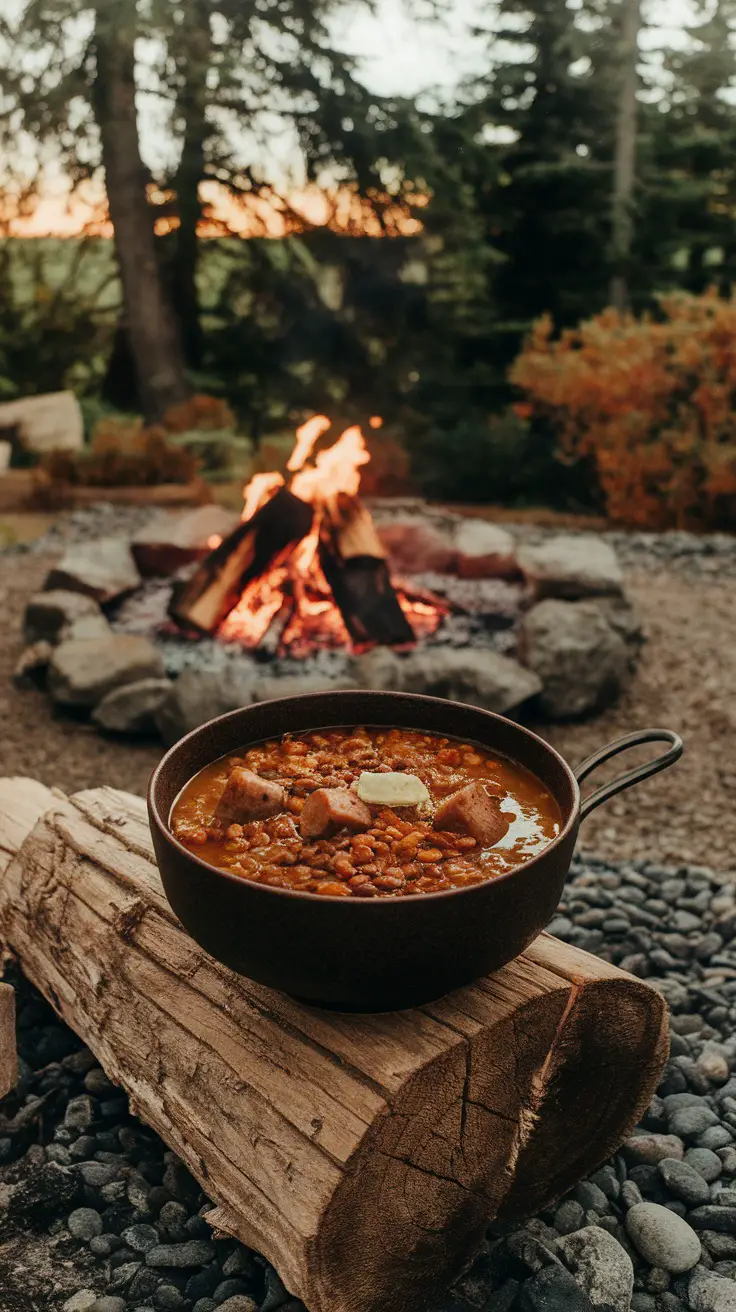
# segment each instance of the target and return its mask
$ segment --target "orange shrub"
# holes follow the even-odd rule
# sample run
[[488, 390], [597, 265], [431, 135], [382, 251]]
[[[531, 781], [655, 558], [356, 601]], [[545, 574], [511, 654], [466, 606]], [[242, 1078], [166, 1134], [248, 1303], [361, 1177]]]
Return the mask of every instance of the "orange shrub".
[[697, 529], [736, 526], [736, 291], [726, 301], [712, 291], [700, 296], [678, 293], [660, 297], [661, 317], [636, 317], [609, 309], [553, 340], [550, 318], [539, 319], [510, 372], [511, 381], [524, 392], [524, 413], [549, 420], [557, 434], [561, 459], [592, 456], [611, 520], [650, 529], [672, 527]]

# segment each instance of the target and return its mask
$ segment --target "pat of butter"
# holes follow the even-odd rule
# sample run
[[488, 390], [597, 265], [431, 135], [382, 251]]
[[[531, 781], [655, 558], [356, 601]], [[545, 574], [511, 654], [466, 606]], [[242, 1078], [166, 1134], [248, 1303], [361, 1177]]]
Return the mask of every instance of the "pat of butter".
[[424, 783], [416, 776], [399, 772], [371, 773], [365, 772], [360, 775], [357, 786], [357, 795], [365, 804], [392, 807], [411, 807], [425, 805], [430, 802], [430, 795]]

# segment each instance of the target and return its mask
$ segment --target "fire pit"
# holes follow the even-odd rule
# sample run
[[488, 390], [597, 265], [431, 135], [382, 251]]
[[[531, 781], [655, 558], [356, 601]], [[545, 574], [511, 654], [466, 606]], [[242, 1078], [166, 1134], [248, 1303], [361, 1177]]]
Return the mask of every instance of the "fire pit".
[[47, 577], [44, 591], [29, 601], [24, 624], [25, 649], [15, 675], [20, 684], [44, 682], [57, 706], [88, 711], [105, 732], [158, 733], [169, 743], [214, 715], [270, 697], [339, 688], [390, 689], [452, 698], [505, 714], [523, 714], [527, 706], [552, 719], [593, 713], [614, 699], [635, 665], [641, 638], [638, 622], [624, 594], [620, 567], [611, 546], [590, 535], [564, 535], [531, 547], [517, 543], [512, 533], [490, 522], [448, 513], [419, 501], [360, 500], [361, 471], [370, 458], [361, 430], [352, 426], [334, 440], [328, 418], [316, 415], [298, 430], [286, 470], [257, 473], [246, 486], [241, 516], [212, 505], [181, 513], [162, 512], [127, 535], [74, 541]]

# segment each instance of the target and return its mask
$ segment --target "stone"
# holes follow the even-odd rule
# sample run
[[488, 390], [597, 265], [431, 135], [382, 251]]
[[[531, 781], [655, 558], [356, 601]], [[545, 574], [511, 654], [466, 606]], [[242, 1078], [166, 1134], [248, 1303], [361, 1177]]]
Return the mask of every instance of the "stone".
[[698, 1068], [710, 1082], [719, 1086], [725, 1084], [729, 1077], [730, 1072], [728, 1060], [722, 1051], [716, 1048], [706, 1047], [697, 1059], [696, 1064]]
[[80, 593], [60, 589], [38, 593], [31, 597], [26, 607], [23, 623], [23, 637], [28, 644], [43, 640], [53, 644], [59, 641], [68, 627], [76, 621], [83, 619], [103, 618], [98, 604], [93, 598]]
[[521, 1312], [591, 1312], [593, 1305], [590, 1300], [574, 1279], [560, 1266], [549, 1266], [539, 1271], [523, 1284], [519, 1300]]
[[50, 571], [45, 583], [45, 590], [62, 589], [87, 595], [100, 603], [110, 602], [132, 591], [139, 586], [141, 579], [128, 542], [122, 538], [109, 537], [75, 544], [69, 547], [57, 565]]
[[258, 1305], [253, 1299], [246, 1295], [239, 1294], [229, 1298], [218, 1304], [222, 1312], [258, 1312]]
[[164, 1312], [178, 1312], [178, 1309], [183, 1308], [188, 1306], [187, 1300], [181, 1292], [174, 1286], [170, 1284], [160, 1284], [153, 1295], [154, 1306]]
[[80, 1182], [74, 1171], [49, 1161], [41, 1166], [32, 1168], [10, 1196], [7, 1212], [8, 1218], [15, 1228], [44, 1229], [57, 1217], [67, 1215], [72, 1210], [80, 1195]]
[[468, 518], [458, 521], [454, 534], [454, 545], [458, 552], [457, 573], [462, 578], [476, 579], [502, 577], [517, 574], [518, 568], [515, 542], [510, 533], [499, 526], [479, 519]]
[[159, 1244], [159, 1236], [155, 1228], [150, 1224], [139, 1223], [123, 1231], [121, 1238], [127, 1246], [135, 1252], [146, 1253], [152, 1248]]
[[99, 614], [82, 616], [70, 623], [63, 631], [62, 640], [66, 641], [108, 637], [112, 635], [112, 629], [106, 617], [100, 612]]
[[87, 1241], [102, 1234], [102, 1220], [99, 1212], [94, 1209], [85, 1207], [76, 1209], [71, 1212], [67, 1220], [67, 1226], [70, 1233], [74, 1238]]
[[106, 1295], [107, 1296], [98, 1297], [89, 1312], [126, 1312], [127, 1303], [122, 1297]]
[[705, 1245], [710, 1254], [717, 1259], [736, 1258], [736, 1235], [725, 1234], [715, 1231], [700, 1231], [701, 1240]]
[[712, 1183], [719, 1178], [723, 1170], [723, 1163], [716, 1153], [706, 1148], [689, 1148], [685, 1154], [685, 1162], [700, 1174], [707, 1183]]
[[563, 535], [549, 539], [537, 546], [524, 546], [519, 549], [518, 558], [519, 565], [535, 595], [540, 599], [547, 597], [575, 599], [622, 592], [623, 580], [620, 564], [612, 547], [595, 535], [582, 534], [577, 536]]
[[699, 1267], [690, 1278], [687, 1292], [688, 1302], [692, 1312], [736, 1312], [736, 1281], [723, 1277]]
[[562, 1235], [568, 1235], [579, 1229], [582, 1225], [584, 1216], [584, 1209], [578, 1202], [569, 1198], [558, 1206], [555, 1216], [554, 1225], [556, 1230]]
[[704, 1178], [690, 1165], [683, 1161], [672, 1159], [665, 1159], [659, 1163], [658, 1169], [667, 1187], [675, 1196], [691, 1206], [696, 1206], [706, 1203], [710, 1196], [709, 1186]]
[[93, 710], [92, 719], [98, 727], [108, 732], [127, 734], [150, 734], [156, 730], [155, 715], [170, 695], [172, 685], [170, 680], [163, 678], [147, 678], [112, 689]]
[[356, 680], [361, 687], [379, 690], [389, 689], [434, 695], [481, 707], [502, 714], [512, 711], [541, 691], [541, 683], [537, 676], [514, 660], [488, 650], [458, 649], [437, 647], [402, 656], [385, 648], [378, 648], [354, 660], [353, 667]]
[[18, 429], [22, 446], [27, 450], [41, 455], [56, 451], [80, 451], [84, 444], [84, 426], [81, 408], [74, 391], [66, 390], [13, 399], [0, 405], [0, 430]]
[[645, 640], [641, 619], [636, 609], [625, 596], [608, 595], [595, 598], [595, 605], [608, 624], [622, 639], [627, 649], [630, 667], [635, 667], [640, 652]]
[[64, 1125], [74, 1129], [87, 1130], [94, 1118], [94, 1107], [89, 1096], [82, 1094], [71, 1099], [67, 1105], [64, 1118]]
[[13, 673], [13, 682], [16, 687], [23, 689], [38, 687], [43, 683], [54, 649], [51, 643], [45, 640], [39, 640], [26, 647], [17, 661]]
[[160, 654], [148, 639], [134, 635], [114, 635], [108, 638], [63, 642], [56, 648], [49, 667], [48, 688], [56, 704], [81, 707], [93, 707], [115, 688], [149, 678], [162, 678], [164, 674], [163, 662]]
[[652, 1265], [675, 1274], [679, 1274], [689, 1270], [697, 1263], [701, 1255], [701, 1245], [698, 1236], [689, 1224], [669, 1209], [654, 1203], [646, 1202], [629, 1209], [625, 1219], [625, 1227], [633, 1245], [643, 1258]]
[[532, 608], [522, 619], [519, 637], [519, 653], [522, 660], [541, 680], [543, 688], [540, 698], [541, 708], [554, 719], [573, 718], [602, 709], [616, 699], [628, 674], [628, 656], [623, 639], [607, 624], [594, 602], [571, 602], [559, 600], [544, 600]]
[[237, 513], [213, 503], [182, 512], [161, 512], [134, 534], [131, 544], [132, 555], [142, 577], [168, 576], [185, 566], [202, 558], [217, 544], [213, 539], [223, 539], [235, 529], [241, 520]]
[[558, 1251], [563, 1261], [596, 1308], [613, 1308], [615, 1312], [629, 1312], [634, 1282], [633, 1264], [629, 1255], [616, 1238], [605, 1230], [591, 1225], [559, 1240]]
[[317, 673], [310, 673], [303, 676], [296, 675], [290, 676], [259, 678], [253, 686], [253, 701], [258, 702], [304, 694], [355, 688], [357, 686], [354, 680], [347, 675], [343, 677], [334, 677]]
[[63, 1303], [61, 1312], [90, 1312], [98, 1296], [94, 1290], [83, 1289], [78, 1291], [69, 1298]]
[[146, 1263], [152, 1267], [167, 1267], [185, 1269], [205, 1266], [217, 1255], [213, 1242], [202, 1240], [190, 1240], [183, 1243], [163, 1245], [158, 1245], [149, 1249], [146, 1254]]
[[668, 1128], [672, 1134], [685, 1140], [695, 1138], [708, 1129], [718, 1124], [718, 1118], [711, 1108], [704, 1103], [699, 1106], [682, 1108], [675, 1112], [668, 1120]]
[[412, 575], [431, 571], [441, 573], [456, 573], [458, 558], [458, 550], [449, 536], [418, 518], [377, 524], [378, 537], [387, 552], [391, 569], [398, 575]]
[[690, 1213], [691, 1224], [697, 1229], [707, 1229], [730, 1234], [736, 1234], [736, 1206], [721, 1205], [717, 1203], [712, 1205], [700, 1206]]
[[185, 669], [171, 687], [166, 699], [154, 714], [156, 728], [167, 746], [171, 745], [187, 733], [209, 720], [235, 709], [250, 705], [254, 699], [254, 691], [258, 676], [258, 668], [253, 661], [245, 660], [238, 668], [224, 673], [218, 673], [191, 668]]
[[684, 1152], [684, 1147], [681, 1141], [673, 1135], [652, 1134], [632, 1135], [624, 1142], [622, 1150], [628, 1163], [634, 1165], [640, 1164], [649, 1165], [656, 1165], [665, 1158], [682, 1159]]

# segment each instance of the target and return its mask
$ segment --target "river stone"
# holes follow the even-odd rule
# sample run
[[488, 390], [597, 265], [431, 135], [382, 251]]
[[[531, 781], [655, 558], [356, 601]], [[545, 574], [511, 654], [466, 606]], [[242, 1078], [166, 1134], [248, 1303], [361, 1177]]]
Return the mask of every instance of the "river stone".
[[621, 593], [623, 580], [620, 564], [612, 547], [595, 535], [561, 535], [536, 546], [523, 546], [518, 553], [519, 564], [536, 596], [541, 599], [547, 597], [574, 599], [600, 595]]
[[98, 1297], [96, 1291], [87, 1289], [83, 1289], [76, 1292], [63, 1303], [62, 1308], [62, 1312], [90, 1312]]
[[207, 504], [182, 512], [160, 512], [134, 534], [131, 545], [132, 554], [142, 577], [168, 576], [184, 566], [204, 557], [210, 549], [210, 541], [216, 537], [222, 539], [229, 535], [239, 524], [240, 518], [237, 513], [215, 504]]
[[700, 1106], [684, 1107], [677, 1110], [668, 1120], [668, 1127], [672, 1134], [685, 1140], [694, 1138], [718, 1124], [718, 1117], [709, 1106], [702, 1102]]
[[26, 607], [23, 623], [23, 636], [26, 643], [30, 644], [42, 640], [55, 644], [72, 623], [83, 618], [102, 617], [99, 606], [94, 598], [75, 592], [59, 589], [38, 593], [32, 596]]
[[355, 659], [353, 667], [356, 680], [362, 688], [430, 694], [504, 714], [517, 708], [542, 690], [538, 676], [514, 660], [488, 650], [439, 648], [423, 649], [406, 657], [384, 648], [378, 648]]
[[519, 1303], [522, 1312], [592, 1312], [593, 1304], [573, 1278], [560, 1266], [551, 1265], [540, 1270], [522, 1285]]
[[102, 1218], [97, 1210], [83, 1206], [71, 1212], [67, 1220], [67, 1226], [71, 1235], [77, 1239], [87, 1241], [102, 1234]]
[[96, 706], [112, 689], [147, 678], [162, 678], [164, 674], [163, 660], [160, 654], [148, 639], [134, 635], [113, 635], [106, 638], [62, 642], [55, 650], [49, 668], [48, 687], [54, 701], [62, 705], [85, 707]]
[[515, 541], [511, 534], [499, 526], [482, 520], [469, 518], [459, 521], [454, 532], [454, 545], [458, 552], [457, 572], [460, 577], [468, 579], [503, 577], [518, 573]]
[[246, 657], [236, 669], [218, 672], [187, 668], [172, 685], [166, 699], [154, 714], [155, 724], [165, 744], [170, 746], [187, 733], [209, 720], [233, 710], [250, 705], [254, 699], [254, 691], [258, 676], [258, 667]]
[[94, 710], [92, 719], [101, 728], [109, 732], [128, 734], [139, 734], [152, 733], [155, 729], [155, 714], [167, 699], [171, 690], [171, 682], [164, 678], [148, 678], [114, 689], [104, 697]]
[[146, 1252], [146, 1262], [148, 1266], [156, 1268], [161, 1267], [184, 1269], [203, 1267], [215, 1258], [216, 1250], [213, 1243], [207, 1240], [190, 1240], [183, 1243], [158, 1245], [151, 1248]]
[[709, 1186], [701, 1174], [686, 1162], [674, 1159], [665, 1159], [659, 1163], [658, 1169], [667, 1187], [675, 1196], [691, 1206], [697, 1206], [708, 1202], [710, 1195]]
[[698, 1262], [701, 1254], [701, 1244], [697, 1235], [690, 1225], [668, 1208], [652, 1203], [645, 1202], [637, 1205], [629, 1210], [625, 1219], [626, 1230], [634, 1246], [643, 1258], [653, 1266], [678, 1274], [688, 1271]]
[[689, 1148], [685, 1154], [685, 1162], [700, 1174], [709, 1185], [719, 1178], [723, 1170], [723, 1163], [716, 1153], [706, 1148]]
[[725, 1278], [701, 1267], [693, 1273], [688, 1286], [688, 1301], [693, 1312], [736, 1312], [736, 1281]]
[[50, 571], [45, 583], [45, 590], [63, 589], [87, 595], [102, 603], [113, 601], [138, 587], [141, 579], [128, 542], [122, 538], [109, 537], [75, 544], [69, 547], [59, 563]]
[[590, 1225], [559, 1240], [557, 1250], [563, 1261], [596, 1308], [612, 1308], [617, 1312], [629, 1312], [633, 1290], [634, 1274], [631, 1258], [616, 1238], [600, 1227]]
[[571, 602], [558, 600], [544, 600], [530, 610], [522, 620], [519, 643], [520, 657], [541, 680], [543, 688], [539, 704], [554, 719], [572, 718], [601, 709], [615, 700], [628, 673], [628, 655], [623, 639], [607, 624], [594, 601]]

